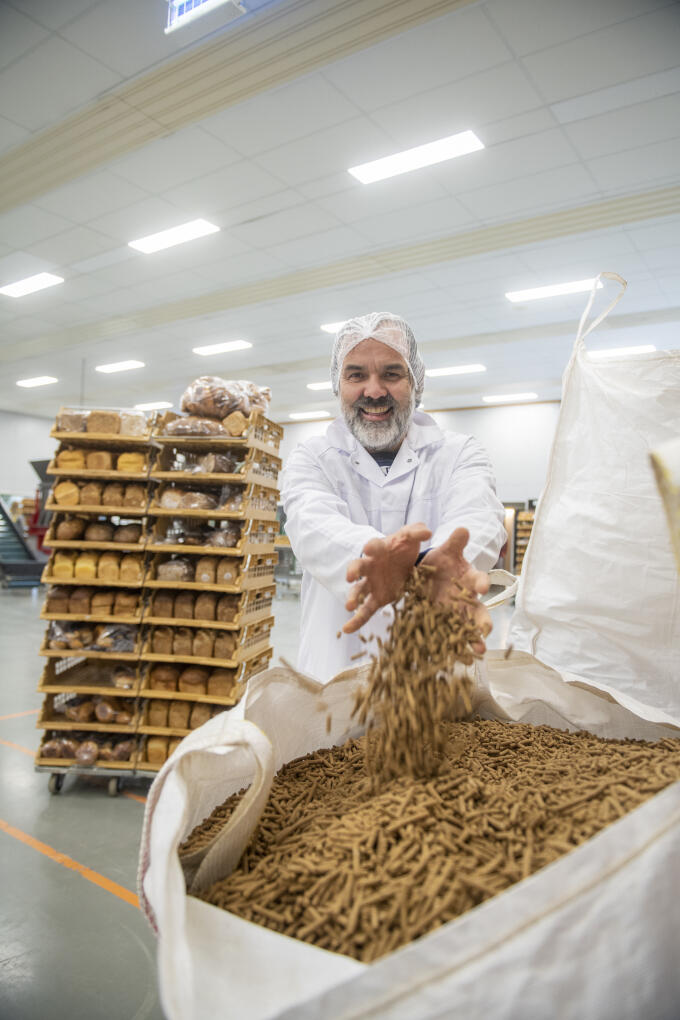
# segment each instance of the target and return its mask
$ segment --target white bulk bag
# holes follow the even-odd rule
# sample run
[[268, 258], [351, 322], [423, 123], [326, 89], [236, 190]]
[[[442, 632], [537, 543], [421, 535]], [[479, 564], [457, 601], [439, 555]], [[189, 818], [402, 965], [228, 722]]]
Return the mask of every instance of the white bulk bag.
[[[572, 355], [564, 375], [562, 402], [544, 490], [540, 498], [522, 572], [508, 641], [564, 674], [573, 682], [582, 681], [629, 696], [650, 707], [662, 709], [680, 723], [680, 587], [662, 502], [648, 456], [655, 447], [680, 434], [680, 351], [664, 351], [596, 361], [587, 352], [584, 338], [600, 323], [623, 293], [586, 329], [585, 324], [596, 294], [595, 286], [580, 323]], [[617, 274], [601, 273], [602, 278], [626, 284]]]
[[[245, 700], [188, 736], [161, 770], [150, 791], [145, 812], [139, 875], [141, 905], [157, 931], [160, 995], [168, 1020], [212, 1020], [215, 1016], [252, 1020], [286, 1016], [287, 1020], [386, 1017], [408, 1020], [441, 1017], [541, 1018], [558, 1014], [562, 1018], [596, 1017], [600, 1020], [672, 1020], [680, 1004], [680, 914], [676, 903], [680, 876], [680, 783], [676, 783], [557, 862], [446, 925], [374, 964], [367, 965], [267, 930], [189, 896], [177, 853], [178, 844], [218, 803], [252, 781], [248, 794], [213, 844], [191, 862], [190, 880], [200, 889], [233, 869], [258, 819], [275, 771], [287, 760], [356, 735], [350, 717], [356, 686], [367, 676], [365, 667], [345, 672], [325, 686], [279, 667], [252, 678]], [[658, 738], [679, 733], [660, 712], [641, 721], [630, 698], [625, 707], [595, 692], [565, 684], [560, 675], [528, 657], [508, 658], [489, 653], [479, 708], [488, 716], [536, 719], [574, 728], [593, 718], [595, 729], [604, 735]]]

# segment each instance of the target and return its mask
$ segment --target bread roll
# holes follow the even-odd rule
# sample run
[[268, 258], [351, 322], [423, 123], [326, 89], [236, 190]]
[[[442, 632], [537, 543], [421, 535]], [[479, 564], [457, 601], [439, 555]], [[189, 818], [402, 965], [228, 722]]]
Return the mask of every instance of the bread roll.
[[139, 524], [127, 524], [118, 526], [115, 530], [113, 536], [113, 541], [117, 543], [135, 544], [140, 541], [143, 527]]
[[177, 729], [189, 729], [189, 719], [192, 707], [190, 702], [177, 700], [171, 703], [168, 712], [168, 726]]
[[87, 522], [84, 518], [70, 517], [58, 522], [55, 531], [55, 539], [62, 541], [75, 541], [81, 538], [85, 531]]
[[125, 452], [118, 456], [116, 464], [116, 470], [127, 473], [140, 473], [144, 472], [146, 466], [146, 462], [144, 454], [140, 452]]
[[113, 434], [119, 434], [121, 421], [118, 413], [107, 411], [90, 411], [88, 416], [86, 429], [88, 433]]
[[84, 452], [79, 449], [66, 448], [59, 451], [56, 456], [56, 466], [63, 469], [68, 468], [75, 470], [82, 470], [85, 466], [85, 459]]
[[121, 435], [133, 435], [138, 436], [143, 435], [147, 432], [149, 427], [147, 419], [143, 411], [126, 411], [120, 413], [120, 426], [119, 431]]
[[108, 471], [112, 469], [113, 459], [111, 452], [107, 451], [98, 451], [94, 450], [88, 452], [86, 456], [86, 466], [88, 470], [103, 470]]
[[221, 622], [232, 622], [235, 618], [238, 612], [238, 597], [232, 596], [223, 596], [218, 599], [216, 610], [216, 619]]
[[137, 554], [127, 554], [122, 556], [120, 564], [120, 580], [135, 583], [141, 581], [142, 577], [142, 557]]
[[124, 486], [118, 482], [109, 482], [103, 488], [101, 499], [102, 505], [120, 507], [123, 505], [124, 491]]
[[215, 632], [200, 629], [193, 632], [192, 653], [193, 657], [211, 658], [213, 655], [213, 650], [215, 642]]
[[168, 754], [168, 741], [166, 737], [156, 736], [151, 736], [147, 738], [146, 749], [146, 760], [151, 763], [156, 764], [161, 764], [166, 761]]
[[156, 654], [172, 654], [173, 650], [173, 629], [169, 627], [154, 627], [151, 633], [151, 651]]
[[221, 631], [217, 633], [214, 645], [214, 659], [231, 660], [235, 652], [237, 645], [237, 639], [235, 633], [228, 631]]
[[180, 627], [173, 630], [173, 642], [172, 653], [176, 656], [192, 656], [193, 633], [190, 628]]
[[163, 664], [158, 664], [151, 667], [149, 672], [148, 679], [150, 689], [155, 690], [161, 690], [176, 691], [177, 687], [180, 670], [175, 666]]
[[114, 592], [110, 590], [97, 590], [93, 592], [91, 599], [91, 615], [104, 616], [112, 615], [112, 610], [114, 598]]
[[221, 557], [216, 570], [216, 584], [221, 585], [234, 585], [238, 583], [240, 568], [240, 560], [225, 557]]
[[68, 481], [64, 481], [56, 484], [53, 491], [53, 498], [57, 504], [66, 506], [77, 505], [80, 501], [80, 492], [79, 488], [74, 482]]
[[89, 481], [83, 485], [80, 495], [80, 502], [84, 505], [101, 505], [104, 486], [100, 482]]
[[74, 569], [76, 557], [75, 553], [60, 551], [56, 551], [53, 556], [51, 575], [58, 578], [68, 579], [74, 577]]
[[189, 721], [189, 728], [193, 730], [199, 727], [209, 720], [211, 716], [211, 706], [204, 703], [196, 703], [192, 706]]
[[211, 592], [205, 592], [197, 595], [194, 607], [194, 619], [211, 620], [215, 620], [217, 596]]
[[87, 526], [83, 537], [85, 541], [108, 542], [112, 540], [114, 532], [114, 526], [107, 522], [93, 522]]
[[168, 591], [157, 591], [153, 597], [152, 608], [152, 616], [163, 619], [171, 618], [174, 612], [175, 598], [175, 593]]
[[169, 708], [172, 702], [165, 701], [153, 698], [149, 700], [147, 714], [147, 725], [160, 728], [168, 726]]
[[207, 694], [218, 697], [229, 697], [231, 693], [234, 683], [234, 670], [216, 669], [210, 673], [207, 683]]
[[205, 694], [207, 690], [207, 680], [210, 673], [206, 668], [191, 666], [184, 669], [179, 675], [177, 687], [178, 691], [195, 694]]
[[145, 507], [147, 499], [147, 494], [145, 486], [135, 483], [126, 485], [124, 494], [123, 503], [124, 507]]
[[139, 596], [136, 592], [120, 591], [116, 591], [113, 610], [113, 615], [118, 616], [136, 616], [139, 606]]
[[97, 577], [102, 580], [113, 581], [118, 581], [120, 578], [120, 558], [119, 553], [111, 552], [102, 553], [97, 564]]
[[174, 617], [178, 619], [193, 619], [194, 613], [195, 596], [193, 592], [187, 592], [183, 591], [178, 593], [175, 598], [174, 613]]
[[45, 611], [49, 614], [55, 615], [61, 613], [68, 613], [70, 601], [70, 589], [66, 587], [53, 587], [48, 590], [45, 605]]
[[190, 559], [182, 557], [175, 557], [158, 564], [156, 574], [158, 580], [171, 581], [193, 581], [195, 575], [193, 562]]
[[86, 425], [88, 416], [88, 412], [82, 412], [66, 410], [61, 412], [57, 415], [56, 422], [56, 431], [61, 432], [82, 432], [86, 430]]
[[91, 552], [81, 552], [75, 561], [74, 576], [83, 580], [93, 580], [97, 575], [98, 564], [96, 555]]
[[204, 584], [215, 584], [217, 561], [216, 557], [204, 556], [197, 559], [195, 567], [195, 581]]

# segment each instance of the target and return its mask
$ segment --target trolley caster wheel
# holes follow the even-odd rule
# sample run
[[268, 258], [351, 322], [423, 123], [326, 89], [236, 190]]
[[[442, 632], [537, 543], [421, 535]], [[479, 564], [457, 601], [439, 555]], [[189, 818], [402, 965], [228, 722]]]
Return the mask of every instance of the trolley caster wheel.
[[59, 773], [55, 773], [50, 775], [48, 782], [48, 789], [51, 794], [55, 795], [59, 793], [63, 784], [63, 775]]
[[116, 797], [119, 793], [121, 788], [120, 780], [118, 777], [114, 777], [108, 780], [108, 795], [112, 797]]

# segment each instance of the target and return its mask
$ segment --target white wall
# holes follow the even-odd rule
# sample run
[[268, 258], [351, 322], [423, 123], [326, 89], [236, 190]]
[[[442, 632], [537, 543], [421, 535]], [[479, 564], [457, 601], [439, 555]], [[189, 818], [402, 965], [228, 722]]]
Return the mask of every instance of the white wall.
[[[539, 497], [544, 484], [550, 450], [559, 412], [559, 403], [532, 404], [437, 412], [432, 415], [441, 428], [474, 435], [488, 451], [496, 476], [498, 497], [505, 502], [521, 502]], [[279, 454], [284, 460], [297, 444], [310, 436], [324, 434], [330, 420], [284, 424], [284, 435]]]
[[34, 495], [39, 480], [29, 461], [51, 459], [56, 446], [49, 434], [53, 424], [53, 418], [40, 418], [32, 416], [0, 411], [0, 493], [16, 496], [29, 497]]

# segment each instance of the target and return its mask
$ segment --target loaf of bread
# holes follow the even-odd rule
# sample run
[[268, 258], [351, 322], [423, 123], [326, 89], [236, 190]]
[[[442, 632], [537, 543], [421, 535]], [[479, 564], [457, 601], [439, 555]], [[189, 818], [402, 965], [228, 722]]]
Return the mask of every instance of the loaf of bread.
[[216, 497], [207, 492], [199, 491], [185, 491], [180, 500], [179, 505], [179, 509], [209, 510], [216, 509], [218, 505], [218, 501]]
[[172, 651], [175, 656], [192, 656], [192, 643], [193, 631], [189, 628], [179, 627], [173, 629], [173, 644]]
[[189, 725], [189, 720], [192, 706], [190, 702], [177, 700], [171, 703], [168, 712], [168, 727], [178, 729], [187, 729]]
[[67, 517], [57, 523], [55, 531], [55, 538], [60, 541], [75, 541], [81, 538], [84, 534], [87, 523], [85, 519], [76, 517]]
[[102, 580], [113, 581], [118, 581], [120, 577], [120, 557], [118, 553], [110, 552], [102, 553], [97, 564], [97, 577]]
[[86, 456], [86, 466], [88, 470], [101, 470], [108, 471], [112, 469], [113, 463], [113, 458], [111, 452], [107, 451], [100, 451], [94, 450], [88, 452]]
[[127, 554], [122, 556], [120, 563], [120, 580], [132, 583], [136, 583], [142, 580], [142, 557], [137, 554]]
[[120, 426], [119, 431], [121, 435], [132, 435], [137, 436], [144, 435], [148, 430], [148, 423], [145, 415], [143, 411], [136, 411], [125, 411], [120, 413]]
[[61, 432], [82, 432], [86, 430], [88, 412], [83, 412], [67, 410], [63, 410], [57, 415], [56, 422], [56, 431]]
[[99, 757], [99, 743], [94, 739], [90, 739], [79, 742], [75, 754], [76, 760], [82, 765], [89, 766], [94, 765]]
[[217, 557], [204, 556], [197, 559], [195, 567], [195, 581], [204, 584], [215, 584], [217, 564]]
[[161, 764], [166, 761], [168, 754], [168, 738], [160, 736], [151, 736], [147, 738], [146, 747], [146, 760], [151, 763], [156, 764]]
[[217, 596], [211, 592], [205, 592], [197, 595], [194, 607], [194, 618], [204, 620], [215, 620]]
[[145, 469], [146, 463], [144, 454], [140, 452], [124, 452], [117, 457], [116, 468], [119, 471], [129, 473], [142, 473]]
[[180, 670], [175, 666], [163, 664], [158, 664], [151, 667], [148, 679], [150, 689], [155, 690], [161, 690], [176, 691], [177, 687]]
[[112, 760], [117, 761], [129, 761], [136, 748], [136, 742], [134, 738], [124, 738], [118, 740], [113, 743], [112, 754]]
[[113, 541], [117, 543], [135, 544], [139, 542], [142, 534], [142, 526], [139, 524], [126, 524], [116, 527], [113, 536]]
[[218, 599], [216, 610], [216, 619], [221, 622], [232, 622], [235, 618], [239, 609], [238, 598], [233, 596], [223, 596]]
[[214, 646], [214, 658], [222, 660], [231, 660], [235, 652], [237, 645], [236, 635], [232, 632], [228, 631], [218, 632]]
[[74, 569], [76, 557], [75, 553], [60, 551], [56, 551], [53, 556], [51, 575], [57, 578], [68, 579], [74, 577]]
[[229, 435], [234, 436], [242, 436], [248, 424], [248, 419], [242, 412], [237, 410], [227, 416], [222, 423]]
[[94, 713], [99, 722], [110, 723], [118, 722], [119, 704], [118, 700], [108, 697], [97, 697], [94, 707]]
[[188, 436], [227, 436], [228, 433], [220, 421], [206, 417], [192, 416], [188, 416], [183, 418], [178, 418], [167, 424], [164, 430], [167, 435]]
[[239, 523], [234, 521], [228, 521], [225, 526], [208, 530], [203, 543], [207, 546], [213, 546], [231, 548], [235, 547], [241, 539], [241, 528]]
[[77, 587], [72, 589], [69, 599], [69, 614], [88, 616], [92, 612], [91, 608], [93, 593], [93, 589], [88, 587]]
[[167, 619], [172, 617], [174, 612], [175, 596], [174, 592], [158, 590], [153, 597], [152, 608], [152, 616], [163, 619]]
[[89, 722], [95, 713], [95, 706], [90, 696], [76, 696], [67, 702], [64, 709], [64, 713], [67, 719], [76, 722]]
[[221, 557], [216, 569], [216, 584], [221, 585], [235, 585], [238, 581], [240, 569], [240, 564], [239, 560]]
[[77, 557], [74, 570], [74, 576], [82, 580], [93, 580], [97, 575], [98, 567], [97, 556], [91, 552], [81, 552]]
[[215, 632], [208, 630], [198, 629], [193, 632], [192, 657], [212, 658], [215, 641]]
[[149, 700], [147, 714], [147, 725], [161, 728], [162, 727], [168, 727], [169, 708], [172, 703], [174, 703], [154, 698]]
[[181, 410], [189, 413], [222, 419], [236, 411], [249, 415], [252, 407], [256, 406], [265, 409], [272, 395], [268, 387], [260, 387], [251, 381], [243, 380], [226, 380], [220, 377], [208, 376], [200, 376], [189, 385], [182, 396], [180, 404]]
[[114, 526], [107, 522], [93, 522], [87, 526], [83, 537], [85, 541], [100, 542], [108, 542], [112, 541], [114, 530]]
[[139, 593], [126, 591], [122, 591], [117, 591], [115, 595], [113, 611], [113, 615], [118, 616], [136, 616], [139, 605]]
[[93, 481], [89, 481], [83, 484], [80, 494], [80, 502], [84, 505], [100, 505], [102, 502], [104, 487], [101, 483]]
[[124, 487], [120, 482], [111, 482], [106, 484], [103, 488], [101, 496], [102, 505], [120, 507], [123, 505]]
[[68, 481], [64, 481], [56, 484], [53, 491], [53, 495], [54, 499], [57, 504], [67, 506], [80, 504], [80, 492], [79, 488], [74, 482]]
[[207, 683], [207, 694], [218, 697], [230, 697], [234, 682], [234, 671], [225, 669], [215, 669], [210, 673]]
[[156, 627], [152, 630], [151, 637], [151, 651], [156, 654], [172, 654], [173, 650], [173, 629], [169, 627]]
[[123, 504], [126, 507], [142, 507], [146, 505], [147, 494], [146, 489], [143, 485], [133, 483], [126, 485], [124, 493]]
[[91, 600], [91, 615], [104, 616], [112, 615], [112, 610], [114, 598], [114, 592], [110, 590], [95, 590], [92, 595]]
[[177, 687], [178, 691], [195, 694], [205, 694], [207, 690], [207, 680], [209, 675], [209, 671], [201, 667], [191, 666], [183, 669], [179, 676]]
[[182, 738], [178, 737], [173, 738], [169, 738], [168, 745], [168, 758], [173, 754], [182, 741]]
[[193, 730], [202, 725], [210, 719], [211, 715], [211, 706], [201, 702], [193, 704], [191, 708], [191, 712], [189, 720], [189, 728]]
[[228, 451], [223, 453], [209, 453], [202, 456], [198, 462], [198, 466], [201, 472], [209, 474], [216, 473], [221, 474], [225, 473], [230, 474], [234, 473], [236, 465], [236, 458]]
[[158, 580], [169, 581], [194, 581], [194, 567], [193, 562], [189, 559], [180, 557], [176, 557], [158, 564], [157, 569], [157, 576]]
[[194, 613], [195, 596], [193, 592], [181, 591], [175, 596], [174, 613], [174, 617], [180, 619], [194, 619]]
[[47, 613], [52, 615], [69, 613], [70, 595], [71, 590], [67, 587], [51, 587], [47, 593], [45, 607]]
[[88, 416], [86, 429], [88, 433], [111, 434], [118, 434], [120, 431], [121, 420], [119, 414], [111, 411], [90, 411]]
[[56, 459], [56, 466], [63, 469], [82, 470], [85, 466], [85, 458], [83, 450], [67, 447], [57, 452]]
[[122, 665], [114, 668], [112, 675], [112, 683], [116, 688], [130, 690], [135, 687], [137, 678], [134, 666]]
[[166, 489], [161, 493], [160, 500], [160, 506], [167, 509], [175, 509], [179, 508], [182, 498], [185, 492], [182, 488], [171, 487]]

